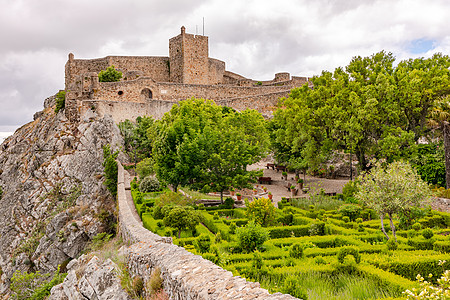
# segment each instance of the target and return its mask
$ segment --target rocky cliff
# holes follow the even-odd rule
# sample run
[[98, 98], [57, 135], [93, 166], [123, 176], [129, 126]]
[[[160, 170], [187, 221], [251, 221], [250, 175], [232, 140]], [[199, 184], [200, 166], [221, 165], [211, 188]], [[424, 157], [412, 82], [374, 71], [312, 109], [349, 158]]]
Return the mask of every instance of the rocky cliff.
[[54, 110], [54, 96], [45, 101], [44, 110], [36, 114], [34, 121], [23, 126], [0, 145], [0, 185], [4, 191], [0, 201], [0, 293], [5, 293], [9, 285], [9, 279], [16, 270], [51, 272], [79, 255], [89, 241], [100, 232], [114, 231], [116, 203], [103, 184], [103, 145], [110, 144], [113, 149], [119, 149], [123, 143], [118, 128], [110, 117], [99, 118], [94, 112], [90, 111], [80, 118], [80, 123], [70, 123], [65, 117], [62, 111], [55, 115]]

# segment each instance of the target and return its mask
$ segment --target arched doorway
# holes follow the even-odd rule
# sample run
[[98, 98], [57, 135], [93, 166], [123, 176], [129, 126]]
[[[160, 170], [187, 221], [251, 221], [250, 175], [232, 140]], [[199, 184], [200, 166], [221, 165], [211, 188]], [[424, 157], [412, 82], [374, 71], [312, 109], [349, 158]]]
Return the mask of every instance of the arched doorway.
[[151, 90], [147, 88], [144, 88], [141, 92], [141, 99], [142, 97], [144, 101], [145, 100], [152, 99], [153, 98], [153, 94]]

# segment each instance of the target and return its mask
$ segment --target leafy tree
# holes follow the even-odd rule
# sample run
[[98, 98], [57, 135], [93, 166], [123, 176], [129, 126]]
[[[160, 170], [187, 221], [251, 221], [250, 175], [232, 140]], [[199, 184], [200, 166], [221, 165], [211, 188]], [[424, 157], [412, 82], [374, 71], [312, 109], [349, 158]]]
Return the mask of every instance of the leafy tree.
[[55, 109], [55, 113], [58, 113], [60, 110], [65, 108], [65, 103], [66, 91], [64, 90], [60, 90], [56, 95], [55, 101], [56, 103]]
[[154, 162], [152, 158], [145, 158], [137, 164], [136, 169], [136, 171], [139, 176], [139, 178], [145, 178], [150, 175], [154, 174]]
[[368, 57], [354, 57], [346, 68], [338, 68], [333, 72], [323, 71], [321, 75], [312, 78], [313, 90], [307, 85], [292, 90], [288, 98], [282, 99], [271, 123], [271, 145], [275, 149], [277, 159], [302, 168], [313, 168], [325, 161], [333, 150], [342, 150], [356, 154], [361, 169], [368, 169], [368, 157], [382, 158], [391, 161], [414, 154], [416, 141], [424, 134], [426, 118], [434, 102], [448, 92], [449, 82], [449, 57], [438, 54], [431, 58], [402, 61], [395, 68], [393, 55], [383, 51]]
[[444, 151], [443, 143], [431, 143], [426, 144], [419, 144], [417, 147], [417, 153], [410, 160], [411, 165], [415, 168], [422, 179], [430, 184], [441, 186], [446, 186], [446, 173]]
[[258, 198], [251, 202], [246, 199], [246, 208], [247, 206], [246, 214], [247, 218], [264, 227], [272, 225], [275, 223], [275, 208], [271, 201], [267, 198]]
[[146, 158], [150, 158], [152, 154], [152, 144], [154, 132], [153, 133], [154, 125], [154, 120], [152, 117], [145, 116], [141, 117], [138, 117], [134, 123], [129, 120], [126, 120], [118, 124], [121, 134], [124, 139], [125, 150], [129, 156], [133, 158], [137, 161], [140, 161]]
[[104, 159], [103, 163], [105, 180], [104, 183], [114, 198], [116, 198], [117, 194], [118, 171], [118, 168], [116, 160], [119, 151], [113, 152], [112, 151], [109, 144], [103, 147], [103, 155]]
[[112, 65], [105, 70], [100, 71], [98, 75], [99, 81], [100, 82], [115, 82], [120, 81], [120, 80], [122, 77], [122, 72], [116, 70], [114, 66], [115, 65]]
[[192, 208], [183, 206], [174, 206], [163, 219], [165, 225], [178, 229], [178, 237], [180, 239], [181, 231], [187, 229], [193, 230], [199, 222], [197, 217]]
[[261, 115], [255, 111], [249, 110], [239, 113], [222, 108], [211, 101], [193, 98], [179, 103], [173, 106], [170, 112], [166, 114], [161, 121], [156, 123], [154, 141], [153, 146], [156, 172], [159, 178], [170, 184], [176, 190], [179, 185], [190, 185], [199, 189], [205, 187], [221, 193], [223, 200], [223, 191], [231, 186], [238, 187], [243, 187], [248, 185], [249, 180], [256, 180], [259, 172], [246, 170], [247, 165], [254, 163], [266, 154], [268, 143], [268, 138], [263, 119]]
[[357, 183], [358, 191], [355, 197], [360, 201], [376, 211], [379, 215], [381, 220], [381, 227], [384, 234], [389, 241], [389, 237], [385, 230], [383, 222], [384, 217], [387, 213], [390, 221], [390, 225], [393, 235], [396, 241], [396, 230], [393, 221], [393, 215], [409, 208], [419, 206], [430, 198], [431, 192], [427, 185], [410, 165], [411, 164], [401, 161], [391, 163], [385, 168], [379, 162], [369, 173], [361, 175]]
[[450, 187], [450, 101], [450, 97], [448, 96], [436, 101], [429, 115], [428, 123], [432, 128], [436, 128], [440, 130], [442, 134], [445, 154], [445, 178], [446, 188], [449, 189]]

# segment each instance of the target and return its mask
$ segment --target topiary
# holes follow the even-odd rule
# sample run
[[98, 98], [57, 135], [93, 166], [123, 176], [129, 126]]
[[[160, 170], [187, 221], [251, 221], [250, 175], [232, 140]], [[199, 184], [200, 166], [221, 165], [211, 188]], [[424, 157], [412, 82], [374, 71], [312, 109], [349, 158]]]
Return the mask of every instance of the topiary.
[[303, 250], [303, 246], [299, 244], [293, 244], [289, 250], [289, 256], [295, 258], [303, 258], [304, 255]]
[[347, 255], [352, 255], [354, 258], [356, 263], [359, 264], [361, 259], [361, 256], [359, 252], [360, 251], [355, 248], [351, 247], [342, 247], [339, 251], [337, 257], [339, 263], [343, 264], [344, 262], [344, 260]]
[[421, 223], [417, 222], [412, 225], [412, 229], [415, 229], [413, 230], [418, 231], [422, 229], [422, 227]]
[[426, 239], [430, 239], [432, 238], [434, 234], [432, 230], [428, 228], [424, 229], [422, 232], [422, 236]]
[[139, 190], [143, 193], [160, 191], [161, 189], [160, 183], [159, 182], [157, 178], [152, 176], [148, 176], [141, 180], [141, 181], [139, 185]]

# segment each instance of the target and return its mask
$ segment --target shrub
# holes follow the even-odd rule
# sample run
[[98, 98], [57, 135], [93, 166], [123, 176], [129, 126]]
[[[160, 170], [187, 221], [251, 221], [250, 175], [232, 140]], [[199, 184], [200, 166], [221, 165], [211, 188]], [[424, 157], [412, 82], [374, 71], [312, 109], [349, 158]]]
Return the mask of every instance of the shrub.
[[262, 269], [263, 265], [263, 261], [261, 253], [259, 251], [255, 251], [253, 254], [252, 261], [252, 266], [254, 269], [258, 269], [258, 270]]
[[321, 256], [316, 256], [314, 260], [316, 264], [320, 265], [325, 264], [326, 264], [326, 263], [325, 259]]
[[434, 299], [450, 299], [450, 270], [446, 270], [440, 279], [437, 280], [439, 286], [434, 286], [429, 282], [424, 280], [424, 279], [419, 273], [417, 276], [417, 281], [420, 285], [420, 289], [413, 288], [411, 291], [407, 290], [403, 293], [407, 295], [407, 300], [411, 300]]
[[304, 255], [303, 250], [303, 246], [299, 244], [293, 244], [289, 250], [289, 253], [290, 257], [295, 258], [303, 258]]
[[196, 238], [194, 246], [199, 252], [204, 253], [209, 251], [211, 244], [211, 239], [209, 235], [205, 234], [202, 234]]
[[115, 82], [120, 81], [120, 80], [122, 77], [122, 72], [116, 70], [114, 66], [115, 65], [112, 65], [105, 70], [100, 71], [98, 75], [99, 81], [100, 82]]
[[412, 225], [412, 229], [415, 229], [413, 230], [418, 231], [422, 229], [422, 227], [421, 223], [417, 222]]
[[157, 178], [152, 176], [147, 176], [140, 182], [139, 187], [140, 192], [144, 193], [160, 191], [161, 189], [160, 184]]
[[238, 244], [244, 252], [252, 252], [263, 244], [269, 237], [267, 230], [263, 228], [258, 224], [253, 221], [249, 223], [244, 227], [238, 228], [236, 232], [237, 236]]
[[446, 253], [450, 253], [450, 242], [446, 241], [436, 241], [433, 246], [433, 250]]
[[233, 209], [234, 207], [234, 199], [230, 197], [227, 197], [225, 200], [223, 205], [220, 205], [225, 209]]
[[351, 219], [347, 216], [343, 216], [342, 219], [345, 223], [348, 223], [350, 220]]
[[215, 212], [213, 216], [214, 221], [215, 220], [219, 220], [219, 216], [217, 212]]
[[104, 159], [103, 163], [105, 179], [104, 183], [114, 198], [116, 198], [117, 194], [118, 171], [117, 163], [115, 159], [116, 159], [118, 155], [118, 151], [112, 152], [109, 144], [103, 147], [103, 155]]
[[353, 204], [343, 204], [338, 210], [338, 212], [344, 216], [348, 216], [351, 221], [355, 221], [356, 219], [356, 218], [360, 217], [360, 212], [361, 214], [362, 209], [359, 205]]
[[220, 230], [215, 236], [215, 243], [220, 243], [222, 239], [222, 236]]
[[56, 95], [55, 101], [56, 103], [55, 109], [55, 113], [58, 113], [60, 110], [65, 108], [65, 104], [66, 92], [65, 90], [60, 90]]
[[359, 252], [356, 248], [350, 247], [342, 247], [339, 251], [337, 257], [339, 263], [343, 264], [344, 262], [345, 257], [348, 255], [352, 255], [354, 258], [356, 263], [359, 264], [361, 259], [361, 256]]
[[307, 300], [307, 294], [301, 287], [301, 285], [297, 277], [293, 276], [288, 276], [284, 281], [283, 287], [282, 287], [281, 291], [284, 293], [289, 294], [300, 299]]
[[422, 232], [422, 236], [426, 239], [430, 239], [432, 238], [434, 234], [432, 230], [428, 228], [424, 229]]
[[397, 250], [398, 246], [398, 243], [393, 239], [389, 239], [386, 244], [387, 245], [387, 249], [393, 251], [393, 250]]
[[362, 218], [358, 218], [354, 221], [356, 221], [356, 223], [360, 224], [361, 222], [362, 224], [363, 220]]
[[231, 234], [235, 234], [236, 230], [236, 224], [235, 222], [231, 222], [229, 226], [229, 233]]

